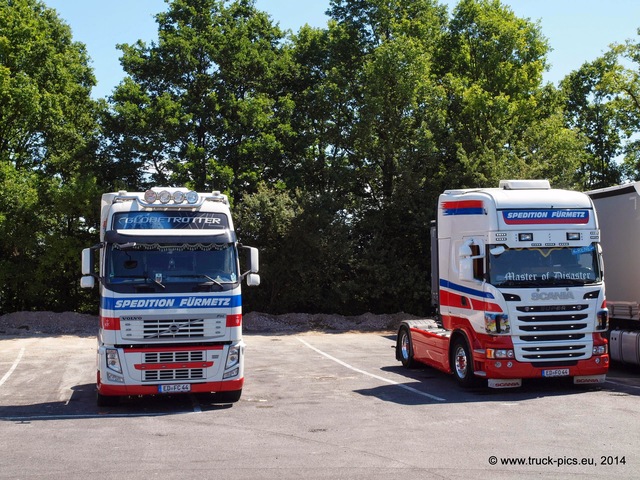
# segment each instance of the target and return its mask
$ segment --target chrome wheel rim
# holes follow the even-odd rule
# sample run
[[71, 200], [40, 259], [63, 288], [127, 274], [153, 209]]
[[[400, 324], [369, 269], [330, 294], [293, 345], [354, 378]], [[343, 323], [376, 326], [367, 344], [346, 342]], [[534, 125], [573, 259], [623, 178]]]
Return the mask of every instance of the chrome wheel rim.
[[468, 361], [466, 353], [462, 346], [458, 346], [455, 353], [454, 362], [455, 369], [456, 373], [459, 378], [465, 378], [467, 373], [468, 365]]
[[409, 360], [410, 350], [409, 340], [408, 336], [405, 331], [404, 333], [403, 331], [401, 338], [401, 353], [402, 357], [405, 361]]

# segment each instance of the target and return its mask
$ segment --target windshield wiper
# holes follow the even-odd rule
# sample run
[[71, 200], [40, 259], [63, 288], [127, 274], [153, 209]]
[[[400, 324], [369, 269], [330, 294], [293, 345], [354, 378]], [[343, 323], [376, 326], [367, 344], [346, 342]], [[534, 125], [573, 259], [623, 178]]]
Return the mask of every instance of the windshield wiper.
[[180, 278], [197, 277], [201, 277], [206, 279], [211, 283], [215, 284], [224, 289], [224, 285], [219, 281], [205, 274], [183, 274], [181, 275], [172, 275], [170, 276]]
[[123, 278], [130, 279], [140, 279], [145, 281], [145, 283], [151, 282], [155, 283], [164, 289], [165, 288], [167, 288], [161, 282], [155, 279], [149, 277], [145, 275], [116, 275], [118, 276], [114, 276], [112, 280]]

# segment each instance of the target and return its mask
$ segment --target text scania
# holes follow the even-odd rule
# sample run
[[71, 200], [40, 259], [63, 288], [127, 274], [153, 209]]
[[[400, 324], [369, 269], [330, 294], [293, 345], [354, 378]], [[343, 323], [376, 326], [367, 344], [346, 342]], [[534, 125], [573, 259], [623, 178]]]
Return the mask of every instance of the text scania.
[[172, 298], [154, 299], [127, 299], [117, 300], [115, 304], [115, 309], [133, 309], [137, 308], [141, 309], [156, 308], [191, 307], [223, 307], [231, 305], [231, 298], [203, 297], [189, 297], [179, 299], [179, 303], [176, 305], [176, 299]]
[[549, 292], [531, 293], [531, 300], [555, 300], [553, 301], [560, 300], [570, 300], [574, 299], [573, 292], [569, 291], [565, 292]]

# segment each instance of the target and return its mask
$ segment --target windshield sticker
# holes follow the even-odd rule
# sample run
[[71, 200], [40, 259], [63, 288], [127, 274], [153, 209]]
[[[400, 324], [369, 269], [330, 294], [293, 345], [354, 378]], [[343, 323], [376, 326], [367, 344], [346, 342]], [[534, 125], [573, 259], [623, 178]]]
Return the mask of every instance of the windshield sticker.
[[584, 253], [588, 253], [591, 252], [595, 250], [595, 246], [592, 244], [590, 245], [578, 248], [572, 249], [572, 254], [575, 255], [580, 255]]
[[221, 213], [205, 212], [151, 211], [143, 212], [124, 212], [116, 214], [114, 218], [115, 229], [120, 230], [143, 229], [167, 229], [171, 230], [184, 229], [196, 229], [200, 230], [215, 229], [227, 229], [229, 224], [226, 214]]

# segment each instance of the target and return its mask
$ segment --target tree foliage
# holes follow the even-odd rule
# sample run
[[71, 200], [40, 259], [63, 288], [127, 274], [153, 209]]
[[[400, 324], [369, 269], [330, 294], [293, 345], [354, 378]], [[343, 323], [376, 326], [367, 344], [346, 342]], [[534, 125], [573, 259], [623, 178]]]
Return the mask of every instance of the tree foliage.
[[166, 10], [157, 14], [158, 40], [119, 45], [125, 76], [107, 99], [91, 101], [90, 90], [95, 82], [84, 45], [72, 41], [70, 28], [38, 0], [0, 0], [0, 236], [0, 307], [4, 311], [23, 309], [92, 309], [96, 299], [77, 291], [80, 250], [97, 242], [98, 202], [101, 191], [141, 190], [151, 185], [186, 186], [199, 190], [220, 190], [230, 195], [240, 240], [261, 249], [262, 286], [246, 290], [245, 308], [277, 313], [296, 311], [355, 314], [367, 311], [429, 313], [429, 225], [435, 214], [437, 197], [444, 189], [495, 185], [503, 178], [549, 178], [555, 187], [586, 189], [640, 177], [637, 127], [640, 114], [639, 45], [631, 40], [571, 73], [558, 88], [542, 82], [549, 46], [539, 24], [519, 17], [498, 0], [460, 0], [451, 12], [436, 0], [330, 0], [326, 28], [301, 27], [297, 32], [285, 32], [251, 0], [170, 0]]
[[59, 19], [55, 11], [36, 0], [1, 0], [0, 5], [0, 238], [0, 311], [27, 309], [69, 309], [82, 307], [84, 297], [78, 292], [77, 279], [79, 264], [78, 249], [81, 244], [83, 220], [90, 216], [86, 198], [93, 198], [98, 190], [91, 189], [91, 166], [85, 163], [91, 159], [97, 125], [96, 118], [97, 109], [90, 97], [90, 90], [95, 82], [84, 45], [72, 41], [70, 28]]

